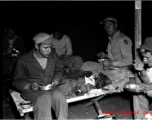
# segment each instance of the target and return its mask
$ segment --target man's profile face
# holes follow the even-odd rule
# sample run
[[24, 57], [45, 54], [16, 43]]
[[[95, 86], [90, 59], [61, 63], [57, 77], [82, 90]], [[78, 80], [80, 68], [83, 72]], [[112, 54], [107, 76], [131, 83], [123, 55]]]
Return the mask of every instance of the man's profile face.
[[40, 55], [44, 57], [44, 58], [48, 58], [51, 52], [52, 46], [52, 44], [46, 45], [48, 44], [41, 44], [39, 45], [37, 50], [39, 51]]
[[11, 29], [8, 29], [6, 32], [6, 34], [7, 38], [11, 40], [12, 39], [15, 37], [15, 31]]
[[143, 62], [149, 66], [150, 67], [152, 67], [152, 52], [148, 51], [147, 51], [144, 49], [142, 49]]
[[61, 32], [57, 31], [56, 30], [53, 34], [53, 36], [54, 38], [59, 40], [62, 39], [63, 35]]
[[114, 23], [115, 22], [110, 21], [106, 21], [104, 24], [104, 26], [106, 33], [110, 36], [112, 36], [116, 31], [116, 27]]

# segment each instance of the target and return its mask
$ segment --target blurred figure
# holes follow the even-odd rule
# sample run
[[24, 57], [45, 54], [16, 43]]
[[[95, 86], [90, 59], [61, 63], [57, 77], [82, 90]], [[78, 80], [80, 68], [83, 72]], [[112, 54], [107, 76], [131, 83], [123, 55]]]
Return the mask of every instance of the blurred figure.
[[[148, 114], [145, 115], [144, 113], [146, 110], [146, 114], [148, 110], [150, 112], [149, 108], [148, 95], [151, 99], [152, 97], [152, 37], [147, 37], [145, 41], [141, 47], [140, 47], [143, 58], [143, 61], [141, 62], [135, 61], [134, 67], [135, 65], [135, 70], [137, 70], [139, 74], [139, 78], [137, 79], [136, 80], [136, 84], [137, 84], [142, 87], [145, 87], [145, 94], [134, 95], [133, 99], [134, 111], [139, 111], [139, 114], [136, 114], [134, 115], [135, 119], [142, 119], [148, 117]], [[152, 117], [151, 118], [152, 120]]]
[[10, 26], [6, 28], [5, 27], [4, 33], [2, 37], [3, 45], [3, 65], [2, 63], [3, 67], [3, 77], [4, 81], [3, 79], [4, 84], [3, 87], [4, 91], [3, 98], [4, 102], [3, 100], [3, 107], [5, 107], [9, 106], [8, 101], [9, 103], [9, 94], [8, 90], [11, 86], [11, 81], [12, 83], [11, 78], [12, 80], [13, 76], [15, 69], [16, 64], [19, 57], [26, 52], [26, 51], [25, 47], [24, 42], [20, 37], [16, 35], [16, 31], [17, 32], [15, 27], [14, 26]]
[[25, 47], [24, 42], [20, 37], [16, 35], [16, 28], [14, 27], [7, 27], [9, 28], [5, 28], [2, 40], [3, 40], [3, 74], [6, 74], [4, 75], [10, 76], [10, 74], [13, 74], [14, 66], [16, 62], [16, 61], [20, 55], [24, 54], [26, 51]]
[[59, 24], [59, 25], [56, 26], [54, 33], [51, 34], [51, 36], [53, 39], [53, 47], [55, 48], [56, 52], [58, 55], [64, 66], [66, 66], [72, 68], [80, 68], [83, 62], [82, 58], [79, 56], [75, 56], [71, 54], [73, 54], [71, 41], [69, 37], [66, 35], [65, 34], [65, 30], [66, 30], [65, 26]]
[[17, 31], [15, 27], [7, 27], [9, 28], [5, 28], [3, 36], [3, 55], [8, 54], [9, 54], [14, 50], [11, 48], [14, 48], [20, 52], [22, 54], [26, 52], [25, 45], [24, 46], [24, 41], [18, 36], [16, 34]]
[[30, 101], [33, 107], [34, 115], [34, 119], [37, 120], [52, 120], [51, 108], [55, 111], [56, 117], [60, 120], [66, 120], [68, 115], [68, 106], [65, 97], [62, 92], [58, 89], [58, 87], [54, 89], [46, 91], [47, 90], [42, 90], [38, 89], [41, 88], [38, 86], [46, 86], [46, 85], [55, 83], [56, 80], [61, 80], [62, 76], [62, 72], [60, 68], [60, 61], [57, 54], [53, 51], [52, 50], [52, 40], [50, 35], [46, 33], [38, 33], [33, 39], [33, 40], [35, 44], [35, 48], [28, 53], [24, 55], [18, 60], [17, 65], [15, 71], [13, 84], [15, 88], [19, 90], [24, 98], [29, 101]]

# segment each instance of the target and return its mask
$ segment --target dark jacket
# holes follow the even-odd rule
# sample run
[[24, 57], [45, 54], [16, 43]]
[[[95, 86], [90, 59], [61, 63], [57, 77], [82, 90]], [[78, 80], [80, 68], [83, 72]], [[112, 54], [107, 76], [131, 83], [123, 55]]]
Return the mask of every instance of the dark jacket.
[[25, 90], [24, 88], [27, 83], [32, 83], [34, 82], [39, 84], [40, 85], [45, 85], [50, 84], [54, 77], [58, 77], [61, 78], [62, 76], [62, 71], [59, 66], [61, 65], [57, 55], [55, 52], [52, 52], [49, 57], [47, 63], [46, 69], [44, 71], [43, 69], [36, 59], [33, 55], [33, 51], [35, 50], [30, 51], [32, 52], [27, 53], [20, 58], [17, 63], [17, 65], [15, 71], [13, 83], [13, 86], [20, 91], [21, 91], [22, 95], [27, 99], [31, 101], [35, 100], [35, 97], [41, 92], [38, 90]]
[[[19, 38], [21, 37], [16, 36], [16, 38], [14, 42], [12, 47], [16, 49], [17, 50], [19, 50], [21, 54], [24, 54], [26, 51], [25, 45], [23, 39]], [[3, 53], [6, 52], [9, 46], [9, 42], [5, 36], [4, 34], [3, 37]]]

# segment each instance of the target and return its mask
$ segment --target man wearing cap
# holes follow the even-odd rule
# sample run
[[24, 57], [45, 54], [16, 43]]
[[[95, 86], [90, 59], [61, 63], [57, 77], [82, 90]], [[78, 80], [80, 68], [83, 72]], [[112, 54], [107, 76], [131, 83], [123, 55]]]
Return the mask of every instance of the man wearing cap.
[[39, 120], [43, 120], [47, 119], [52, 120], [51, 108], [55, 111], [57, 119], [60, 120], [65, 120], [67, 119], [68, 111], [68, 106], [65, 97], [61, 91], [58, 88], [48, 91], [39, 90], [39, 86], [45, 86], [49, 84], [52, 84], [53, 81], [58, 80], [62, 77], [62, 74], [59, 67], [60, 67], [60, 62], [56, 53], [52, 51], [51, 52], [52, 44], [51, 35], [44, 33], [38, 33], [33, 39], [35, 44], [35, 48], [30, 52], [22, 56], [18, 61], [15, 71], [13, 83], [13, 86], [20, 91], [22, 95], [26, 100], [30, 101], [33, 107], [34, 115], [34, 119]]
[[129, 37], [128, 37], [124, 34], [120, 32], [117, 28], [118, 24], [117, 26], [117, 20], [115, 18], [109, 17], [110, 18], [106, 18], [103, 22], [100, 22], [100, 24], [103, 23], [104, 25], [104, 27], [106, 32], [109, 36], [109, 42], [107, 50], [108, 54], [109, 61], [105, 61], [102, 63], [106, 66], [110, 66], [111, 65], [115, 67], [122, 67], [127, 66], [131, 64], [132, 64], [133, 59], [132, 58], [132, 42]]
[[135, 65], [134, 63], [135, 68], [138, 72], [139, 73], [139, 77], [140, 78], [136, 79], [136, 84], [137, 84], [142, 87], [145, 87], [145, 94], [134, 95], [133, 100], [134, 100], [133, 104], [134, 102], [134, 111], [139, 111], [139, 114], [136, 114], [134, 115], [135, 119], [140, 119], [144, 118], [145, 114], [145, 112], [149, 111], [149, 109], [148, 96], [152, 98], [152, 37], [147, 37], [144, 43], [143, 42], [143, 46], [142, 44], [140, 48], [142, 54], [143, 60], [143, 62], [139, 62], [135, 61]]
[[66, 35], [65, 34], [65, 26], [64, 26], [60, 24], [58, 25], [57, 25], [53, 34], [51, 34], [51, 36], [53, 40], [53, 47], [55, 48], [56, 52], [58, 55], [64, 66], [66, 66], [72, 68], [80, 68], [83, 62], [82, 58], [79, 56], [75, 56], [71, 54], [73, 54], [71, 41], [69, 37]]
[[108, 59], [105, 60], [101, 62], [97, 63], [90, 62], [86, 62], [82, 65], [81, 69], [84, 70], [90, 70], [97, 74], [100, 72], [102, 72], [104, 74], [109, 75], [109, 72], [111, 75], [111, 71], [102, 69], [105, 68], [107, 69], [112, 68], [120, 68], [127, 67], [132, 64], [133, 59], [132, 58], [132, 42], [129, 37], [128, 37], [117, 29], [117, 20], [115, 18], [109, 17], [105, 19], [99, 24], [103, 24], [106, 32], [109, 36], [109, 43], [107, 49], [108, 54], [102, 53], [100, 53], [96, 56], [101, 56]]

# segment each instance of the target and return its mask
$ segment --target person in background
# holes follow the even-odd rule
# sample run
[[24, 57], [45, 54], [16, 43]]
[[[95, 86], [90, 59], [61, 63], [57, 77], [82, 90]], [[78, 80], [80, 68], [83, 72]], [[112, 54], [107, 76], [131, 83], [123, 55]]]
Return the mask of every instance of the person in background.
[[3, 61], [2, 66], [3, 64], [2, 70], [3, 68], [3, 83], [4, 83], [3, 87], [4, 91], [3, 98], [3, 107], [8, 107], [9, 105], [9, 95], [10, 97], [8, 90], [11, 86], [11, 81], [12, 83], [11, 79], [12, 80], [15, 69], [16, 64], [19, 57], [26, 52], [24, 41], [18, 36], [16, 35], [17, 29], [15, 26], [9, 26], [4, 29], [4, 33], [2, 37], [2, 41], [3, 45], [2, 47], [3, 51]]
[[107, 74], [112, 72], [107, 69], [114, 68], [120, 68], [127, 67], [132, 64], [133, 60], [132, 55], [132, 43], [131, 39], [119, 30], [117, 29], [118, 23], [117, 24], [117, 19], [112, 17], [108, 17], [99, 23], [104, 25], [104, 28], [109, 37], [109, 43], [107, 49], [108, 54], [106, 54], [102, 52], [96, 55], [99, 57], [105, 58], [103, 59], [105, 60], [99, 59], [99, 63], [93, 62], [86, 62], [82, 65], [81, 69], [84, 70], [91, 70], [95, 75], [95, 76], [100, 72], [104, 73], [102, 74], [109, 75]]
[[139, 74], [138, 73], [139, 77], [139, 78], [135, 80], [137, 81], [135, 81], [137, 85], [142, 86], [140, 87], [145, 87], [145, 92], [144, 92], [145, 94], [134, 95], [133, 100], [134, 111], [139, 111], [139, 114], [136, 114], [134, 115], [135, 119], [143, 119], [145, 116], [144, 112], [147, 111], [145, 112], [149, 111], [149, 106], [148, 97], [152, 98], [152, 37], [147, 37], [144, 42], [143, 45], [142, 44], [140, 48], [143, 58], [143, 62], [141, 62], [135, 61], [134, 68], [135, 66], [135, 70], [137, 70]]
[[15, 27], [9, 27], [5, 28], [3, 36], [3, 55], [11, 53], [12, 51], [11, 47], [16, 49], [17, 50], [22, 54], [24, 54], [26, 51], [25, 45], [23, 39], [16, 35], [17, 30], [16, 29]]
[[[15, 27], [14, 26], [10, 26], [6, 28], [5, 28], [2, 40], [3, 42], [3, 73], [8, 76], [11, 74], [13, 74], [14, 69], [16, 62], [17, 58], [18, 60], [18, 55], [21, 55], [25, 53], [26, 51], [25, 45], [23, 39], [16, 35], [16, 31], [17, 32]], [[15, 56], [10, 56], [13, 55], [13, 51], [14, 52], [18, 54]]]
[[53, 51], [52, 50], [52, 40], [50, 35], [46, 33], [38, 33], [33, 39], [33, 40], [35, 44], [35, 48], [28, 53], [24, 55], [18, 60], [14, 75], [13, 86], [20, 91], [22, 96], [27, 100], [30, 101], [32, 106], [33, 106], [34, 118], [36, 120], [52, 120], [51, 108], [55, 111], [56, 117], [60, 120], [66, 120], [68, 115], [68, 107], [65, 96], [63, 94], [58, 88], [47, 91], [38, 89], [41, 88], [38, 86], [45, 86], [49, 84], [53, 84], [55, 82], [59, 83], [59, 80], [63, 79], [62, 78], [62, 71], [60, 67], [60, 61], [57, 54]]
[[70, 39], [69, 36], [65, 35], [65, 30], [66, 30], [65, 26], [64, 26], [60, 24], [58, 24], [55, 29], [53, 33], [52, 32], [51, 37], [53, 40], [53, 48], [55, 48], [56, 52], [58, 55], [64, 66], [66, 66], [72, 68], [80, 68], [83, 63], [83, 61], [81, 57], [79, 56], [75, 56], [73, 55], [72, 44]]

